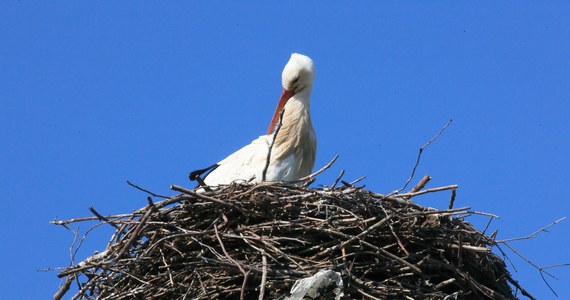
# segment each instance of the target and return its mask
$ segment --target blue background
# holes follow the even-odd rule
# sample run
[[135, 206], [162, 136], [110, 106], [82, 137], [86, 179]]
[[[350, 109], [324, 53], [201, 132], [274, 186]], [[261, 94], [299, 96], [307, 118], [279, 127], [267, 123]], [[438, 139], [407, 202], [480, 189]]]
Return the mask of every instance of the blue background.
[[[64, 228], [49, 224], [49, 220], [89, 216], [90, 204], [102, 214], [129, 212], [146, 204], [146, 195], [126, 185], [126, 179], [158, 193], [170, 194], [169, 185], [193, 186], [186, 180], [189, 171], [213, 164], [265, 132], [281, 90], [280, 74], [292, 51], [312, 56], [318, 68], [312, 100], [312, 115], [318, 138], [317, 168], [325, 164], [338, 152], [342, 157], [317, 183], [331, 184], [342, 168], [348, 181], [365, 175], [367, 188], [383, 194], [401, 187], [409, 175], [419, 148], [451, 118], [455, 121], [424, 153], [415, 182], [428, 172], [433, 178], [428, 187], [459, 183], [456, 207], [467, 206], [503, 217], [490, 225], [500, 239], [526, 235], [569, 213], [570, 121], [570, 3], [565, 1], [482, 1], [475, 4], [454, 1], [350, 2], [307, 3], [303, 1], [281, 2], [162, 2], [108, 1], [88, 2], [4, 1], [0, 4], [0, 186], [3, 226], [0, 253], [0, 293], [6, 299], [48, 299], [59, 288], [56, 273], [37, 271], [46, 268], [67, 266], [73, 234]], [[566, 221], [533, 239], [511, 243], [521, 253], [540, 266], [570, 262], [570, 224]], [[540, 299], [554, 298], [535, 269], [508, 251], [517, 271], [509, 267], [524, 288]], [[112, 229], [102, 227], [89, 234], [77, 257], [84, 259], [96, 249], [103, 251]], [[570, 299], [570, 267], [549, 270], [560, 280], [548, 280], [562, 299]], [[422, 205], [445, 209], [449, 193], [415, 198]], [[474, 217], [469, 220], [482, 230], [488, 218]], [[80, 224], [80, 232], [88, 229], [90, 224]]]

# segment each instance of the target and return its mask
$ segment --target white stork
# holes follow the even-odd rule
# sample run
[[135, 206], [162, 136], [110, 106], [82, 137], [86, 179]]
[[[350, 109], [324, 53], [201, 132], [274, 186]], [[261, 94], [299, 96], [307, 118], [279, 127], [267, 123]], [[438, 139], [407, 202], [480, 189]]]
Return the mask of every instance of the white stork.
[[[209, 168], [195, 171], [190, 174], [190, 179], [194, 180], [202, 174], [211, 171], [204, 177], [204, 183], [210, 186], [229, 184], [235, 181], [242, 181], [261, 182], [267, 164], [268, 152], [271, 147], [271, 153], [265, 176], [265, 181], [294, 181], [310, 174], [314, 165], [316, 150], [316, 135], [310, 117], [310, 99], [315, 72], [313, 61], [305, 55], [293, 53], [285, 67], [282, 73], [282, 84], [284, 89], [270, 124], [267, 134], [259, 137], [249, 144]], [[274, 139], [275, 132], [283, 108], [284, 110], [281, 125]]]

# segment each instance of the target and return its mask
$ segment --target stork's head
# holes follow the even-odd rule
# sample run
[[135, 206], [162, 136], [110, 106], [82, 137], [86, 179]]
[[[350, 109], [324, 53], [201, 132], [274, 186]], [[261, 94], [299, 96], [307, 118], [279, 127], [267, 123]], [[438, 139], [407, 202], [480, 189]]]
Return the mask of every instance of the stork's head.
[[315, 70], [313, 61], [308, 57], [304, 55], [296, 53], [293, 53], [290, 58], [283, 71], [282, 76], [282, 80], [283, 88], [288, 91], [294, 94], [299, 92], [306, 87], [311, 87], [314, 79]]
[[[303, 91], [310, 91], [312, 86], [315, 74], [314, 62], [308, 57], [304, 55], [296, 53], [293, 53], [290, 58], [283, 71], [282, 78], [283, 91], [270, 124], [267, 134], [271, 133], [275, 127], [280, 114], [283, 109], [290, 98], [294, 96], [294, 95]], [[309, 94], [305, 95], [304, 100], [308, 101]]]

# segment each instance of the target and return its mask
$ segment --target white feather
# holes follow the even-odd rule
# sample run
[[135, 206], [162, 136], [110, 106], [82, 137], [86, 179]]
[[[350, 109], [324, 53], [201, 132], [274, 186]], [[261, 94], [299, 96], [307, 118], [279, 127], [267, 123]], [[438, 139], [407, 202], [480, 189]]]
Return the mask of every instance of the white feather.
[[[228, 184], [235, 181], [256, 182], [261, 182], [267, 159], [267, 154], [273, 139], [273, 134], [269, 135], [263, 135], [258, 138], [218, 163], [219, 166], [206, 177], [204, 181], [207, 185], [212, 186], [223, 184]], [[295, 173], [296, 163], [294, 155], [292, 154], [282, 159], [277, 160], [273, 158], [274, 152], [272, 148], [272, 155], [270, 159], [271, 162], [266, 171], [266, 181], [290, 181], [299, 179], [299, 175]]]

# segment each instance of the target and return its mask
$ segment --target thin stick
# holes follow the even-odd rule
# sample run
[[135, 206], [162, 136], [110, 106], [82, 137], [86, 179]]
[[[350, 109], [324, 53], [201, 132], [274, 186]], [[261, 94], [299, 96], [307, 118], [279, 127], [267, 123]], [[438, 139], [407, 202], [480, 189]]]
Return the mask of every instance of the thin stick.
[[122, 256], [134, 242], [138, 237], [143, 228], [145, 223], [155, 210], [155, 206], [150, 206], [148, 210], [145, 215], [141, 218], [138, 225], [134, 231], [132, 235], [127, 242], [121, 249], [118, 253], [116, 257], [119, 260]]
[[[394, 236], [401, 250], [408, 256], [410, 255], [406, 248], [404, 246], [400, 239], [396, 233], [391, 223], [393, 222], [389, 221], [388, 224], [389, 227], [393, 236]], [[388, 216], [388, 212], [386, 210], [383, 206], [380, 206], [386, 215]]]
[[536, 300], [536, 298], [529, 293], [515, 280], [509, 275], [506, 276], [506, 277], [509, 282], [519, 290], [521, 291], [521, 293], [527, 297], [532, 300]]
[[456, 215], [464, 212], [469, 210], [471, 208], [468, 206], [464, 207], [462, 207], [453, 209], [443, 210], [429, 210], [421, 212], [407, 214], [406, 217], [416, 216], [425, 215], [436, 215], [440, 216], [449, 215]]
[[[79, 226], [77, 226], [77, 230], [74, 230], [67, 226], [66, 227], [67, 229], [73, 232], [74, 236], [72, 243], [69, 248], [69, 253], [72, 265], [75, 265], [75, 255], [74, 248], [75, 244], [79, 238], [79, 232], [78, 234], [79, 228]], [[81, 242], [78, 246], [79, 249], [81, 246]]]
[[445, 186], [434, 188], [423, 190], [417, 192], [400, 194], [397, 196], [401, 197], [412, 198], [412, 197], [428, 193], [437, 192], [445, 190], [455, 189], [459, 186], [455, 185], [447, 185], [449, 186]]
[[359, 291], [362, 295], [374, 300], [382, 300], [382, 299], [375, 297], [365, 292], [360, 288], [356, 287], [357, 291]]
[[557, 297], [558, 297], [557, 293], [554, 290], [550, 285], [546, 279], [543, 274], [544, 273], [542, 269], [539, 269], [540, 273], [540, 275], [542, 279], [553, 294]]
[[[557, 294], [548, 282], [544, 276], [545, 273], [547, 275], [554, 279], [559, 279], [550, 273], [544, 270], [545, 269], [544, 267], [540, 267], [531, 261], [521, 254], [515, 249], [505, 242], [501, 243], [506, 246], [517, 255], [539, 271], [540, 275], [544, 282], [553, 294], [557, 297], [559, 296]], [[536, 235], [539, 232], [535, 232]], [[551, 267], [553, 266], [548, 266]]]
[[340, 154], [338, 154], [334, 156], [332, 160], [320, 169], [317, 171], [307, 176], [303, 177], [296, 181], [294, 182], [299, 182], [311, 179], [315, 177], [323, 172], [332, 166], [333, 163], [338, 159], [339, 155]]
[[349, 183], [351, 185], [353, 185], [361, 181], [367, 177], [365, 176], [363, 176]]
[[176, 185], [172, 185], [171, 184], [170, 189], [184, 193], [198, 198], [216, 203], [234, 208], [235, 209], [242, 213], [243, 213], [243, 210], [235, 205], [215, 198], [204, 195], [200, 193], [197, 193], [194, 191], [187, 189], [181, 187]]
[[548, 228], [549, 228], [561, 222], [567, 218], [565, 217], [563, 217], [549, 224], [529, 235], [522, 237], [508, 239], [500, 240], [495, 241], [498, 243], [502, 243], [520, 240], [528, 239], [533, 238], [542, 232], [546, 232]]
[[418, 182], [418, 183], [415, 187], [410, 190], [411, 194], [412, 193], [419, 191], [424, 188], [427, 184], [432, 178], [427, 174]]
[[[548, 275], [554, 279], [558, 279], [555, 276], [548, 272], [543, 270], [543, 269], [531, 261], [520, 253], [514, 248], [507, 243], [503, 243], [505, 242], [501, 243], [506, 246], [518, 256], [534, 267], [542, 273], [544, 273]], [[548, 284], [545, 279], [545, 284], [546, 282], [548, 286]]]
[[272, 149], [274, 145], [277, 136], [280, 130], [282, 125], [282, 121], [285, 109], [283, 109], [280, 113], [278, 126], [277, 127], [275, 131], [273, 136], [272, 141], [269, 147], [265, 164], [262, 174], [262, 181], [265, 182], [266, 180], [266, 175], [270, 162]]
[[249, 272], [246, 273], [242, 266], [235, 260], [230, 256], [226, 250], [218, 231], [217, 226], [216, 224], [213, 224], [214, 231], [217, 239], [225, 256], [233, 263], [235, 264], [243, 275], [244, 279], [242, 283], [242, 287], [240, 295], [240, 299], [244, 299], [244, 292]]
[[451, 118], [436, 135], [422, 146], [423, 147], [420, 147], [418, 155], [410, 176], [403, 186], [403, 187], [389, 194], [390, 195], [398, 194], [406, 188], [413, 178], [415, 174], [417, 168], [420, 162], [423, 151], [426, 148], [437, 139], [452, 122]]
[[246, 299], [245, 298], [245, 290], [249, 274], [251, 271], [252, 270], [248, 270], [247, 273], [245, 273], [240, 292], [240, 300]]
[[262, 277], [261, 281], [260, 288], [259, 300], [263, 300], [264, 298], [265, 288], [267, 277], [267, 261], [266, 254], [264, 250], [261, 250], [262, 256], [262, 271], [263, 269]]
[[174, 286], [174, 282], [170, 268], [170, 267], [166, 261], [164, 254], [162, 250], [163, 249], [159, 249], [160, 254], [161, 252], [162, 260], [169, 276], [170, 282], [171, 285]]
[[198, 182], [199, 186], [205, 190], [207, 192], [211, 192], [213, 191], [204, 181], [200, 176], [196, 176], [195, 180]]
[[91, 206], [89, 206], [89, 210], [100, 220], [105, 222], [106, 223], [110, 225], [116, 229], [119, 229], [119, 226], [118, 226], [110, 221], [110, 220], [100, 214]]
[[68, 275], [65, 280], [65, 281], [54, 295], [54, 297], [53, 295], [54, 300], [58, 300], [62, 299], [62, 298], [69, 289], [71, 284], [72, 283], [74, 279], [74, 275]]
[[477, 211], [470, 211], [467, 213], [472, 214], [486, 216], [498, 219], [501, 219], [501, 217], [490, 213], [481, 212]]
[[[100, 219], [99, 217], [95, 216], [93, 217], [84, 217], [76, 218], [65, 220], [54, 220], [50, 221], [50, 224], [66, 226], [65, 225], [72, 223], [80, 222], [85, 221], [91, 221]], [[109, 218], [117, 219], [126, 218], [132, 216], [132, 214], [117, 214], [119, 215], [114, 215], [104, 216], [105, 219], [111, 219]]]
[[341, 170], [341, 172], [340, 173], [331, 187], [333, 189], [335, 188], [339, 181], [343, 176], [345, 172], [345, 170]]
[[166, 199], [170, 197], [167, 196], [156, 194], [135, 184], [134, 184], [127, 180], [127, 184], [135, 188], [151, 195], [155, 197], [162, 198]]
[[448, 208], [451, 209], [453, 208], [454, 203], [456, 196], [456, 189], [452, 189], [451, 192], [450, 200]]
[[87, 290], [97, 283], [97, 279], [103, 277], [103, 275], [104, 274], [100, 273], [96, 275], [89, 281], [87, 283], [80, 287], [80, 289], [78, 293], [74, 295], [71, 299], [72, 300], [83, 298], [86, 296], [85, 294]]
[[541, 269], [545, 269], [559, 267], [565, 267], [570, 266], [570, 263], [566, 263], [562, 264], [558, 264], [552, 265], [541, 267]]
[[[491, 216], [484, 229], [481, 233], [481, 234], [475, 244], [479, 244], [482, 238], [485, 237], [486, 237], [485, 234], [489, 227], [491, 223], [494, 218], [495, 217]], [[492, 244], [491, 246], [493, 246]]]

